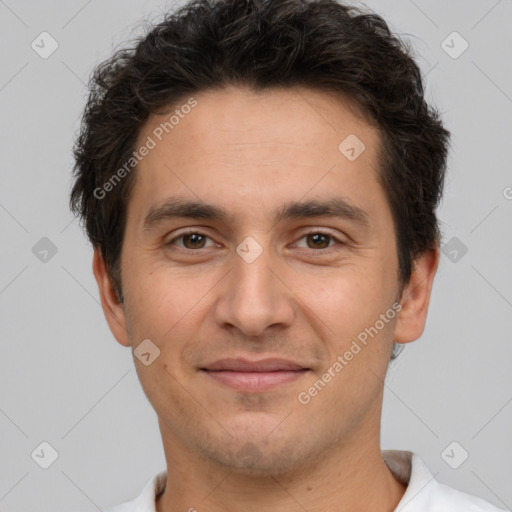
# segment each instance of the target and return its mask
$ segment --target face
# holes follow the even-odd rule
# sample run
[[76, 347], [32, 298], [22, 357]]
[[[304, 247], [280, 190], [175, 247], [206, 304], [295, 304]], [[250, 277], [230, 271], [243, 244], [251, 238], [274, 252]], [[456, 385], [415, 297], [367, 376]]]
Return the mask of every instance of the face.
[[[125, 305], [109, 304], [106, 280], [96, 252], [95, 271], [111, 328], [119, 342], [135, 350], [142, 341], [151, 339], [149, 353], [160, 354], [147, 366], [134, 357], [141, 384], [158, 417], [165, 446], [230, 469], [253, 474], [281, 474], [298, 468], [307, 460], [319, 459], [326, 450], [356, 449], [379, 435], [382, 387], [394, 339], [403, 343], [421, 335], [432, 274], [419, 301], [417, 289], [411, 296], [413, 305], [399, 304], [398, 260], [392, 214], [377, 176], [378, 132], [364, 121], [344, 98], [303, 88], [284, 89], [255, 93], [244, 89], [230, 88], [193, 94], [197, 104], [166, 133], [158, 128], [170, 115], [150, 118], [139, 135], [138, 148], [151, 137], [156, 143], [139, 164], [129, 205], [120, 265]], [[276, 358], [289, 362], [269, 361], [275, 366], [236, 367], [225, 358], [254, 363]]]

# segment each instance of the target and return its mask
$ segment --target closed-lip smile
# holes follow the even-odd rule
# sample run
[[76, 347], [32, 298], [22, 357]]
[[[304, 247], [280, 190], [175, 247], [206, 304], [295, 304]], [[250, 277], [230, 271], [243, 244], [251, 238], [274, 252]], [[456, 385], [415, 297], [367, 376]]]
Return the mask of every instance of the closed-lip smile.
[[251, 360], [243, 358], [225, 358], [216, 361], [199, 369], [219, 383], [230, 387], [240, 391], [253, 392], [261, 392], [298, 379], [308, 372], [310, 368], [295, 362], [289, 360], [278, 358], [270, 358], [258, 360]]

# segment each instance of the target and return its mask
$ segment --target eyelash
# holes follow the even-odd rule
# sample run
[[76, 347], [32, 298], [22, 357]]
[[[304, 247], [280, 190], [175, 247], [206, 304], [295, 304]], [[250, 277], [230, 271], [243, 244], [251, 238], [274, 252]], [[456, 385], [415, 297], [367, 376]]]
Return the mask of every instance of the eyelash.
[[[319, 234], [326, 236], [333, 241], [337, 242], [343, 245], [343, 242], [329, 233], [321, 230], [315, 230], [304, 234], [298, 239], [300, 240], [310, 235]], [[199, 231], [195, 230], [191, 230], [184, 232], [170, 240], [166, 245], [173, 245], [175, 241], [179, 240], [185, 236], [193, 234], [204, 236], [211, 239], [208, 235]], [[310, 250], [317, 254], [321, 255], [332, 252], [332, 250], [337, 250], [333, 247], [335, 246], [331, 246], [327, 248], [317, 249], [313, 249], [305, 248]], [[204, 248], [195, 249], [191, 249], [179, 247], [182, 250], [188, 252], [197, 252]]]

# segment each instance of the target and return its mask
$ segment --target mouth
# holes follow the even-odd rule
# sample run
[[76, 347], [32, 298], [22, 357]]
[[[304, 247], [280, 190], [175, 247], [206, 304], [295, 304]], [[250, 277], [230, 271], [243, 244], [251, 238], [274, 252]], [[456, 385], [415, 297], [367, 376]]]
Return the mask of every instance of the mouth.
[[257, 361], [251, 361], [244, 359], [238, 358], [236, 359], [225, 359], [217, 361], [203, 368], [200, 368], [200, 371], [216, 382], [239, 391], [250, 392], [261, 392], [295, 381], [299, 379], [312, 370], [294, 362], [282, 359], [268, 359]]

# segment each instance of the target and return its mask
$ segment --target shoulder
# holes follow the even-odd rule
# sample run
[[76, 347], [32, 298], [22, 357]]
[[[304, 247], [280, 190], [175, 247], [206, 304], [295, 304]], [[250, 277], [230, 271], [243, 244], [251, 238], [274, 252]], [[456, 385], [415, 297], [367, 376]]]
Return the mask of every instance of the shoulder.
[[156, 496], [160, 494], [164, 489], [166, 484], [167, 472], [165, 470], [156, 474], [149, 479], [140, 493], [135, 499], [115, 505], [105, 510], [104, 512], [155, 512], [155, 502]]
[[391, 450], [382, 451], [383, 458], [391, 471], [397, 479], [407, 486], [405, 493], [395, 509], [395, 512], [507, 512], [493, 505], [482, 498], [459, 490], [438, 481], [418, 454], [409, 451]]
[[[419, 500], [422, 504], [421, 510], [427, 512], [449, 511], [452, 512], [505, 512], [505, 510], [497, 507], [480, 497], [462, 491], [438, 481], [430, 471], [424, 462], [417, 454], [412, 454], [412, 470], [415, 490], [418, 494]], [[413, 506], [410, 510], [414, 510], [414, 498], [412, 501]]]
[[505, 512], [505, 509], [498, 508], [482, 498], [476, 496], [459, 490], [438, 482], [436, 482], [430, 495], [431, 501], [428, 510], [449, 510], [455, 512]]

